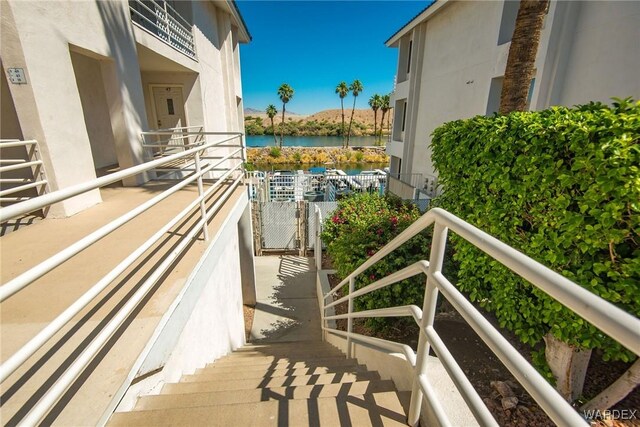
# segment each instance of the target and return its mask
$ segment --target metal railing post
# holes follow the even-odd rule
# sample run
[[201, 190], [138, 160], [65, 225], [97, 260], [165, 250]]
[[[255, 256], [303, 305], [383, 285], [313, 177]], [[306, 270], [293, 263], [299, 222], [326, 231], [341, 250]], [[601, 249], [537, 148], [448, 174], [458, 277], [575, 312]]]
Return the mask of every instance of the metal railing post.
[[197, 180], [198, 192], [200, 200], [200, 210], [204, 223], [202, 228], [205, 242], [209, 240], [207, 224], [207, 219], [206, 204], [204, 196], [203, 179], [201, 171], [201, 164], [200, 153], [199, 151], [195, 153], [195, 165], [196, 173], [198, 177]]
[[[347, 331], [348, 335], [347, 340], [347, 358], [352, 358], [352, 343], [351, 336], [353, 325], [353, 319], [350, 317], [348, 318]], [[352, 295], [354, 291], [355, 282], [355, 278], [351, 277], [349, 280], [349, 289], [348, 310], [348, 314], [351, 315], [353, 312], [353, 299]]]
[[316, 269], [321, 271], [322, 267], [322, 253], [321, 230], [322, 225], [320, 215], [321, 215], [319, 207], [314, 203], [315, 217], [315, 229], [316, 233], [314, 245], [314, 252], [316, 260]]
[[433, 325], [436, 310], [436, 306], [438, 294], [438, 289], [433, 278], [433, 274], [442, 270], [447, 238], [447, 227], [435, 222], [426, 285], [423, 306], [423, 314], [417, 350], [416, 364], [411, 397], [408, 420], [408, 424], [412, 426], [419, 426], [419, 421], [423, 394], [419, 384], [419, 376], [426, 374], [427, 360], [429, 353], [430, 346], [425, 333], [426, 328]]

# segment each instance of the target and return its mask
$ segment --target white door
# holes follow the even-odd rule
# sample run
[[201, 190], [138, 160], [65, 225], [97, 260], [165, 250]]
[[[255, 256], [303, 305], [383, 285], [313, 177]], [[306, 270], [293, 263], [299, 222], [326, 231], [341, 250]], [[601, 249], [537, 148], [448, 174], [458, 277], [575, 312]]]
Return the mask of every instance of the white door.
[[182, 91], [182, 87], [170, 86], [154, 86], [152, 89], [155, 108], [156, 122], [155, 124], [157, 129], [164, 129], [187, 126], [186, 121]]

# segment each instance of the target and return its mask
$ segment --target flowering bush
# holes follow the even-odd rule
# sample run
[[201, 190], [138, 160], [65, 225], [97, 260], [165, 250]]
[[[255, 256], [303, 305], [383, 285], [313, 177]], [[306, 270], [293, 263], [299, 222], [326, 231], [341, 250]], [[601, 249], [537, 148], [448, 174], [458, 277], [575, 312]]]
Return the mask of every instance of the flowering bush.
[[[327, 252], [332, 259], [339, 277], [343, 279], [417, 219], [421, 215], [415, 205], [402, 201], [396, 197], [365, 193], [354, 195], [340, 201], [337, 210], [324, 223], [322, 238], [327, 245]], [[413, 238], [359, 276], [355, 283], [356, 290], [422, 259], [428, 259], [431, 233], [427, 231]], [[354, 307], [356, 311], [410, 304], [415, 304], [421, 307], [424, 293], [425, 279], [423, 274], [354, 299]], [[385, 322], [371, 321], [368, 325], [374, 328], [382, 327]]]

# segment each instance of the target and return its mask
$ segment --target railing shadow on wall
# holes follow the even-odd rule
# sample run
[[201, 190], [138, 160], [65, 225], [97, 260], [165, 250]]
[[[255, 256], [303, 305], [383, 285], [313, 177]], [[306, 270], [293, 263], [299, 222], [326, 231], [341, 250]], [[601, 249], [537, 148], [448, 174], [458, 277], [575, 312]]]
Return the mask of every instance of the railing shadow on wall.
[[[118, 332], [131, 318], [159, 282], [199, 235], [208, 240], [207, 225], [244, 179], [244, 150], [241, 133], [209, 132], [194, 132], [183, 129], [178, 131], [185, 138], [179, 152], [101, 177], [0, 209], [0, 223], [100, 188], [134, 175], [142, 174], [181, 160], [191, 159], [195, 169], [150, 199], [94, 231], [47, 259], [0, 286], [0, 302], [4, 301], [69, 260], [74, 256], [172, 195], [196, 183], [198, 191], [197, 197], [167, 223], [159, 227], [156, 232], [97, 282], [17, 351], [6, 359], [0, 367], [0, 383], [4, 381], [22, 366], [86, 307], [98, 298], [108, 286], [156, 245], [183, 225], [190, 218], [195, 218], [195, 225], [178, 235], [177, 242], [172, 246], [165, 257], [144, 277], [143, 282], [118, 305], [119, 309], [95, 331], [91, 339], [85, 343], [75, 359], [68, 361], [57, 370], [58, 376], [50, 381], [47, 390], [40, 390], [38, 395], [22, 411], [23, 418], [16, 421], [24, 425], [35, 425], [41, 422], [99, 355]], [[215, 178], [207, 182], [211, 184], [205, 190], [203, 178], [215, 172]], [[175, 130], [155, 132], [160, 136], [175, 134]], [[214, 194], [218, 196], [212, 204], [206, 205]]]

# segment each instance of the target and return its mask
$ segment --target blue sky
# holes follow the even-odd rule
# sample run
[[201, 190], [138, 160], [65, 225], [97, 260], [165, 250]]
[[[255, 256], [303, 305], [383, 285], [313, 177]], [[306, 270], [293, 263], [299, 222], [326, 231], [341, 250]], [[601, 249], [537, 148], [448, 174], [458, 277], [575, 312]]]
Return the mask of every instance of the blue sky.
[[[339, 98], [334, 92], [336, 85], [343, 80], [349, 83], [355, 79], [360, 79], [364, 86], [364, 92], [358, 98], [356, 108], [368, 108], [367, 101], [374, 93], [385, 94], [392, 90], [397, 64], [397, 49], [385, 47], [384, 43], [388, 38], [430, 3], [422, 1], [236, 1], [253, 38], [252, 42], [241, 46], [241, 62], [244, 104], [245, 108], [265, 109], [270, 102], [280, 110], [282, 106], [276, 93], [281, 83], [289, 83], [295, 90], [294, 98], [287, 104], [287, 109], [300, 114], [309, 114], [325, 109], [340, 108]], [[344, 104], [350, 106], [351, 98]]]

